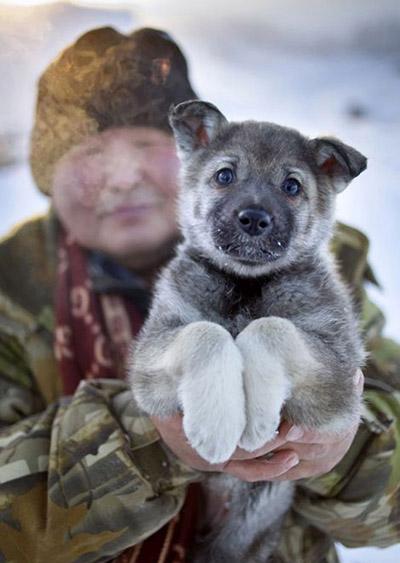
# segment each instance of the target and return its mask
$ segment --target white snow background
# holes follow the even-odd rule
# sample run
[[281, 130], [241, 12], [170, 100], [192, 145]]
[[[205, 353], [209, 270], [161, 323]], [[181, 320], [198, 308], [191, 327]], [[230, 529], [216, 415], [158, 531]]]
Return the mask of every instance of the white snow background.
[[[16, 164], [0, 169], [0, 234], [4, 233], [17, 221], [46, 208], [47, 202], [34, 188], [26, 160], [27, 141], [34, 108], [35, 82], [39, 74], [62, 47], [90, 28], [110, 24], [125, 32], [137, 26], [148, 25], [168, 30], [182, 46], [189, 59], [192, 81], [197, 94], [217, 105], [231, 120], [254, 119], [273, 121], [297, 128], [307, 135], [333, 134], [368, 155], [368, 169], [338, 198], [337, 217], [365, 232], [371, 239], [370, 260], [383, 289], [370, 288], [372, 297], [383, 309], [387, 317], [387, 335], [400, 339], [400, 185], [400, 3], [396, 0], [335, 0], [283, 0], [279, 2], [256, 0], [220, 0], [197, 2], [178, 0], [148, 0], [114, 3], [108, 0], [106, 10], [86, 0], [86, 7], [63, 4], [19, 8], [0, 5], [0, 134], [13, 134], [18, 140], [23, 158]], [[400, 546], [386, 549], [366, 548], [351, 550], [339, 547], [344, 563], [394, 563], [400, 561]]]

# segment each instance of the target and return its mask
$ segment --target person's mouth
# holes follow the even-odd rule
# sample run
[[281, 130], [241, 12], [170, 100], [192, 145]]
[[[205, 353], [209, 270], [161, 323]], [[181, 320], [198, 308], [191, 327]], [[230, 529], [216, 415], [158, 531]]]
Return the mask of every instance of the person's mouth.
[[115, 208], [112, 214], [123, 217], [126, 216], [137, 216], [139, 217], [148, 213], [156, 207], [155, 203], [142, 203], [144, 204], [132, 205], [123, 205]]
[[99, 215], [106, 216], [112, 216], [118, 218], [125, 219], [130, 219], [141, 218], [146, 216], [160, 206], [160, 202], [155, 201], [138, 203], [133, 204], [129, 203], [118, 205], [109, 209], [101, 211]]

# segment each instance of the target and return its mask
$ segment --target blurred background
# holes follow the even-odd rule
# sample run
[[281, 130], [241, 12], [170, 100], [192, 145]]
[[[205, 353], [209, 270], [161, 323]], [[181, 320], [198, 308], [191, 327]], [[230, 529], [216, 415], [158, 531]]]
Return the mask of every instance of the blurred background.
[[[382, 289], [371, 288], [371, 296], [383, 309], [387, 317], [386, 335], [400, 339], [400, 6], [399, 0], [338, 0], [334, 2], [326, 0], [204, 0], [198, 3], [181, 0], [139, 0], [135, 1], [89, 0], [68, 3], [28, 0], [0, 1], [0, 236], [21, 219], [46, 209], [49, 202], [35, 190], [27, 162], [29, 135], [34, 111], [36, 82], [39, 75], [57, 53], [80, 34], [94, 27], [112, 25], [124, 33], [143, 25], [163, 28], [173, 35], [188, 56], [193, 86], [201, 97], [213, 102], [232, 120], [251, 118], [272, 121], [297, 128], [307, 135], [332, 134], [357, 148], [369, 157], [369, 167], [338, 199], [337, 218], [365, 231], [371, 241], [370, 260]], [[374, 549], [340, 550], [344, 563], [382, 563], [400, 561], [400, 546], [383, 550]]]

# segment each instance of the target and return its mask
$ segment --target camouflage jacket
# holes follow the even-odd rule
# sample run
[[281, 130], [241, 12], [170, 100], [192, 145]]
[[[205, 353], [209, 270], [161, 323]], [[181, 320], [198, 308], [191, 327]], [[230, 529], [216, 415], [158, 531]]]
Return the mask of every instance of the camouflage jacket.
[[[60, 563], [106, 561], [128, 547], [151, 535], [178, 512], [184, 501], [186, 486], [200, 475], [179, 462], [162, 443], [152, 423], [136, 409], [126, 383], [114, 379], [83, 382], [72, 397], [62, 397], [60, 380], [52, 350], [53, 324], [52, 298], [56, 263], [54, 219], [47, 215], [27, 222], [0, 242], [0, 562], [45, 562]], [[363, 285], [366, 280], [375, 282], [367, 261], [367, 240], [360, 232], [340, 225], [333, 245], [345, 278], [351, 285], [362, 308], [364, 329], [370, 350], [370, 359], [366, 370], [365, 417], [352, 446], [345, 458], [329, 474], [298, 483], [295, 501], [285, 523], [283, 537], [275, 559], [281, 562], [311, 563], [335, 561], [334, 540], [349, 546], [387, 546], [400, 540], [400, 421], [400, 346], [382, 336], [383, 318], [381, 312], [367, 300]]]

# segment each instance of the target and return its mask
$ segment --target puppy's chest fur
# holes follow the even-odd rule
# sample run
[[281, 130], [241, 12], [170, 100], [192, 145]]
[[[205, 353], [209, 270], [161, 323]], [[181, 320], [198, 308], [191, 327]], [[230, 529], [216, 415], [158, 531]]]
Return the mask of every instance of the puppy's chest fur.
[[[173, 284], [185, 302], [189, 303], [201, 314], [201, 318], [224, 326], [235, 337], [253, 320], [261, 317], [276, 316], [289, 318], [295, 316], [300, 309], [304, 315], [316, 307], [325, 307], [321, 300], [327, 302], [335, 296], [327, 282], [326, 272], [320, 271], [310, 264], [283, 274], [277, 274], [255, 278], [243, 278], [222, 272], [207, 261], [183, 252], [173, 263], [170, 271], [172, 276]], [[319, 294], [320, 287], [324, 285], [324, 295]]]
[[267, 284], [265, 280], [256, 279], [236, 278], [227, 277], [219, 280], [218, 288], [213, 293], [212, 299], [214, 303], [216, 314], [220, 317], [217, 322], [224, 324], [234, 338], [248, 325], [251, 320], [259, 317], [260, 315], [267, 316], [268, 314], [267, 300], [265, 298], [268, 292], [266, 286]]
[[231, 322], [231, 332], [234, 337], [244, 329], [251, 319], [257, 318], [261, 310], [265, 308], [263, 305], [263, 291], [265, 283], [257, 279], [226, 278], [219, 300], [220, 312], [221, 316]]

